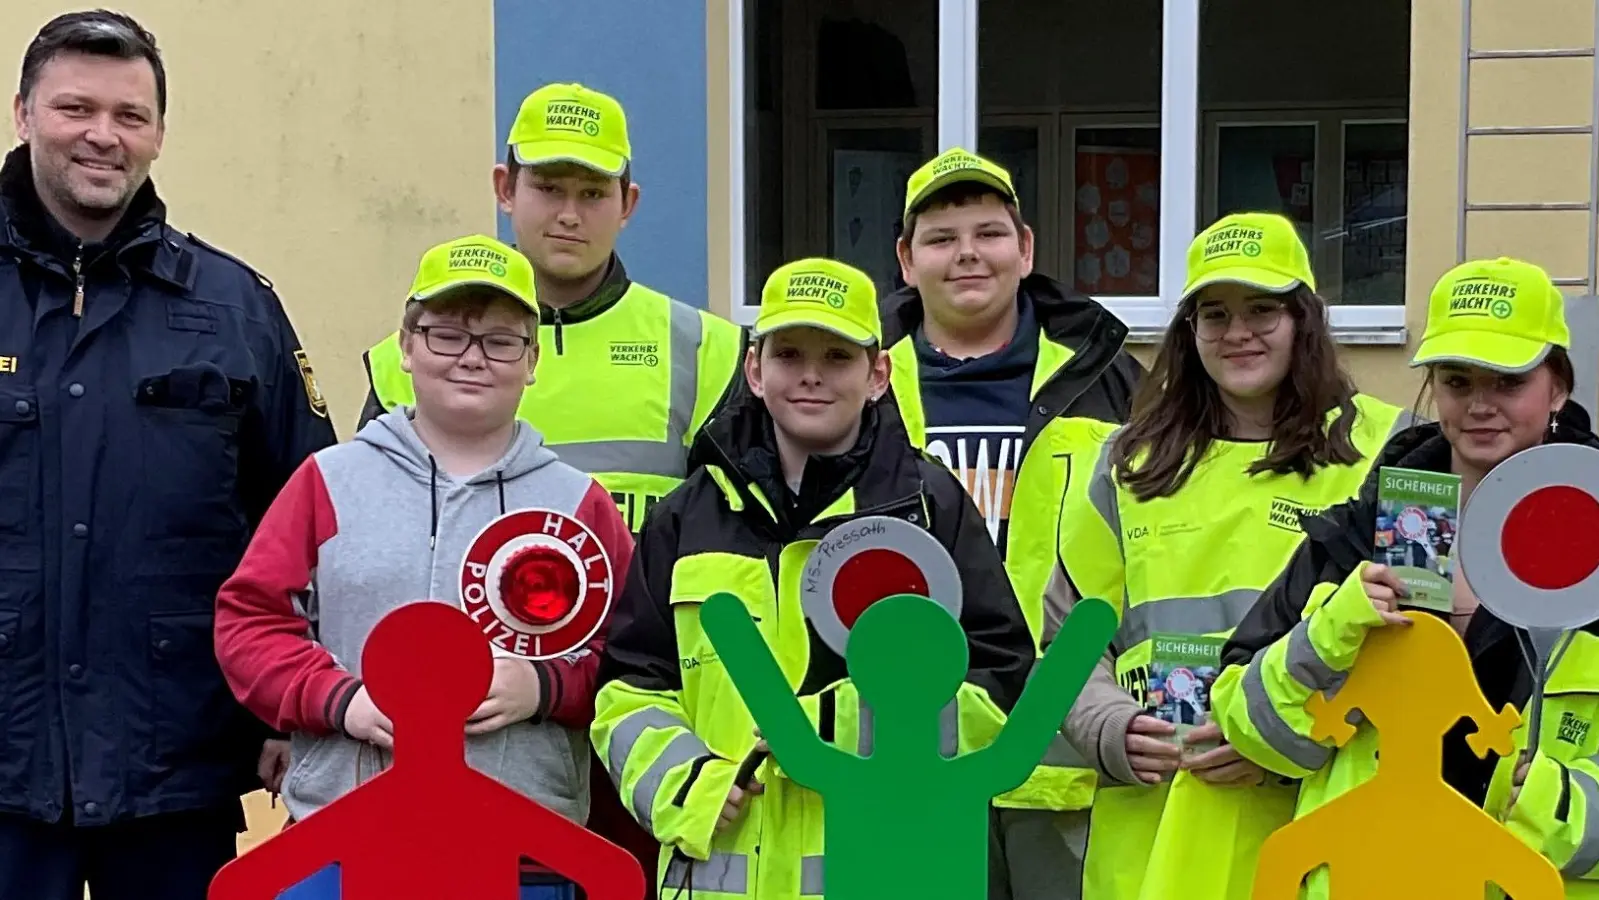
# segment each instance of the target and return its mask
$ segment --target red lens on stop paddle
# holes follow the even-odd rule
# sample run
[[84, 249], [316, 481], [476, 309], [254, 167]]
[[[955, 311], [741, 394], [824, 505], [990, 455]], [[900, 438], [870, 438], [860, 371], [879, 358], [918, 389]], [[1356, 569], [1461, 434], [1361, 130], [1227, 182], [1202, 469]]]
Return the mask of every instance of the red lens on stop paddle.
[[559, 551], [549, 547], [535, 546], [518, 551], [508, 559], [501, 574], [499, 594], [505, 609], [522, 622], [539, 627], [553, 625], [569, 615], [578, 602], [579, 576], [571, 562]]
[[872, 604], [886, 597], [906, 593], [927, 596], [929, 588], [925, 577], [917, 565], [906, 556], [893, 550], [873, 548], [857, 552], [841, 565], [834, 582], [832, 598], [837, 616], [846, 628], [852, 628], [859, 616]]
[[1599, 501], [1585, 491], [1571, 485], [1551, 485], [1533, 491], [1516, 503], [1507, 517], [1502, 532], [1501, 547], [1506, 565], [1515, 576], [1528, 585], [1545, 590], [1560, 590], [1579, 584], [1599, 569]]

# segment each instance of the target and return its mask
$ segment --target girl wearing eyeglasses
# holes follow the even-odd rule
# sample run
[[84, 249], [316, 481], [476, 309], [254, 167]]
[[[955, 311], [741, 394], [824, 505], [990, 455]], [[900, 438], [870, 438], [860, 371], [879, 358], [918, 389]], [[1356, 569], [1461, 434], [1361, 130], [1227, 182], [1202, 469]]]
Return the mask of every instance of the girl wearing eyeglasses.
[[1278, 214], [1228, 215], [1197, 236], [1188, 250], [1187, 282], [1179, 309], [1125, 426], [1082, 424], [1085, 440], [1071, 456], [1059, 527], [1059, 560], [1046, 597], [1046, 641], [1077, 597], [1100, 597], [1123, 605], [1122, 623], [1095, 680], [1085, 689], [1067, 722], [1067, 738], [1100, 776], [1088, 838], [1083, 890], [1084, 900], [1154, 900], [1178, 896], [1223, 900], [1248, 899], [1259, 845], [1292, 816], [1295, 788], [1237, 753], [1210, 719], [1210, 691], [1219, 671], [1221, 645], [1301, 541], [1300, 517], [1340, 502], [1357, 491], [1376, 453], [1412, 417], [1397, 407], [1357, 392], [1336, 358], [1325, 301], [1317, 295], [1307, 250], [1291, 222]]

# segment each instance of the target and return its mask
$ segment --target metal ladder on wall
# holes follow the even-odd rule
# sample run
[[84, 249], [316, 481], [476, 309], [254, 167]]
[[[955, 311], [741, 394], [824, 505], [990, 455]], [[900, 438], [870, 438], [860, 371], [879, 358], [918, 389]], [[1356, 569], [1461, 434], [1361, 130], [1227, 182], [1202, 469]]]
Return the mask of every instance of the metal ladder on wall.
[[[1467, 259], [1469, 214], [1478, 212], [1580, 211], [1587, 213], [1586, 274], [1581, 276], [1550, 272], [1556, 286], [1581, 289], [1578, 296], [1568, 296], [1567, 308], [1573, 339], [1573, 360], [1576, 366], [1579, 392], [1590, 412], [1599, 413], [1599, 325], [1599, 243], [1599, 0], [1595, 0], [1595, 31], [1593, 41], [1587, 48], [1507, 50], [1478, 50], [1472, 44], [1472, 0], [1461, 0], [1463, 16], [1460, 85], [1460, 124], [1458, 158], [1458, 181], [1457, 264]], [[1591, 61], [1593, 98], [1589, 125], [1502, 126], [1472, 126], [1470, 122], [1471, 77], [1475, 62], [1498, 60], [1544, 60], [1582, 57]], [[1527, 202], [1471, 202], [1469, 196], [1469, 149], [1475, 136], [1508, 136], [1585, 135], [1589, 137], [1589, 195], [1586, 201]]]

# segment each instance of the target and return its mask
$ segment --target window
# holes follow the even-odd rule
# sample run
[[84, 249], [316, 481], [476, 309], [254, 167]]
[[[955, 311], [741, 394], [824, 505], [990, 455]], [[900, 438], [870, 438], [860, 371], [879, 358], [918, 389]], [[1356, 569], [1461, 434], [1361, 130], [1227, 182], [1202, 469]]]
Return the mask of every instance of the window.
[[[813, 253], [834, 254], [868, 270], [885, 290], [899, 285], [893, 249], [907, 175], [940, 149], [960, 143], [1011, 169], [1024, 216], [1036, 234], [1035, 268], [1096, 299], [1128, 323], [1136, 340], [1158, 340], [1181, 292], [1187, 245], [1198, 230], [1230, 211], [1267, 209], [1287, 214], [1300, 228], [1342, 341], [1403, 343], [1407, 190], [1410, 0], [1348, 0], [1339, 4], [1286, 4], [1263, 0], [794, 0], [744, 0], [738, 51], [757, 84], [740, 112], [748, 183], [744, 258], [733, 263], [747, 291], [741, 320], [751, 317], [764, 274], [786, 259]], [[1348, 46], [1362, 47], [1361, 65], [1348, 65]]]

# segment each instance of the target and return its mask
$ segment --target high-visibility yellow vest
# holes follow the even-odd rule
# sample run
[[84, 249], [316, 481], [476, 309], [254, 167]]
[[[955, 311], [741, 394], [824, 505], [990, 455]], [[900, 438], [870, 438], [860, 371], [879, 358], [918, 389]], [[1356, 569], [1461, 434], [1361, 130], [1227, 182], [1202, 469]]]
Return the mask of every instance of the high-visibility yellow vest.
[[[688, 447], [740, 374], [744, 342], [741, 328], [729, 321], [687, 305], [634, 282], [613, 307], [589, 319], [539, 327], [540, 354], [535, 382], [524, 391], [517, 415], [537, 428], [561, 460], [591, 475], [612, 494], [631, 530], [637, 533], [649, 509], [686, 477]], [[414, 403], [411, 376], [402, 369], [398, 331], [367, 351], [372, 390], [385, 409]]]
[[[1081, 431], [1064, 418], [1049, 422], [1024, 448], [1009, 500], [1009, 521], [1004, 562], [1036, 646], [1041, 641], [1043, 624], [1043, 591], [1055, 563], [1056, 518], [1065, 477], [1063, 446], [1080, 440]], [[1087, 809], [1091, 803], [1097, 778], [1061, 735], [1055, 738], [1041, 764], [1024, 784], [994, 799], [995, 806], [1024, 809], [1065, 810]], [[907, 336], [890, 347], [891, 383], [896, 403], [911, 442], [920, 449], [928, 446], [927, 428], [914, 341]], [[1041, 333], [1029, 397], [1033, 397], [1074, 357], [1071, 349]], [[1003, 486], [995, 486], [993, 495], [976, 498], [981, 513], [992, 517], [1001, 514], [995, 506], [1004, 502]]]
[[[798, 690], [808, 670], [812, 646], [800, 596], [802, 570], [818, 539], [793, 540], [770, 558], [749, 540], [720, 539], [716, 517], [690, 540], [698, 549], [678, 558], [672, 568], [668, 600], [681, 668], [681, 690], [654, 691], [614, 679], [600, 687], [591, 734], [595, 749], [643, 825], [655, 835], [708, 835], [723, 807], [738, 765], [755, 746], [754, 721], [700, 623], [700, 605], [712, 594], [728, 590], [742, 599], [792, 689]], [[750, 796], [735, 826], [712, 836], [707, 846], [663, 847], [658, 866], [659, 897], [693, 896], [698, 900], [793, 900], [823, 896], [824, 804], [820, 795], [786, 778], [770, 757], [759, 771], [765, 792]], [[983, 690], [966, 682], [941, 720], [941, 743], [948, 757], [992, 745], [1005, 716]], [[798, 700], [813, 725], [835, 745], [868, 755], [870, 733], [862, 734], [860, 702], [853, 682], [845, 678]], [[819, 535], [858, 513], [857, 491], [851, 488], [812, 521]], [[725, 496], [724, 514], [741, 512], [746, 505], [727, 472], [712, 464], [705, 468]], [[912, 498], [907, 509], [928, 522], [924, 498]], [[749, 492], [775, 518], [775, 506], [751, 483]], [[913, 520], [904, 509], [877, 507], [878, 513]]]
[[[1176, 494], [1142, 502], [1114, 480], [1108, 453], [1120, 429], [1105, 434], [1091, 472], [1071, 479], [1061, 507], [1058, 551], [1062, 563], [1080, 595], [1121, 604], [1121, 628], [1112, 643], [1117, 679], [1143, 704], [1154, 633], [1228, 636], [1275, 577], [1303, 538], [1298, 515], [1327, 508], [1358, 493], [1370, 467], [1391, 435], [1413, 423], [1410, 413], [1371, 397], [1356, 395], [1357, 418], [1350, 436], [1362, 458], [1354, 464], [1324, 467], [1307, 480], [1298, 475], [1248, 474], [1248, 467], [1266, 453], [1266, 442], [1217, 441]], [[1096, 794], [1084, 875], [1084, 900], [1153, 900], [1175, 896], [1205, 897], [1209, 900], [1248, 900], [1260, 844], [1272, 831], [1291, 820], [1296, 790], [1274, 779], [1257, 788], [1215, 788], [1183, 772], [1159, 786], [1102, 786]]]

